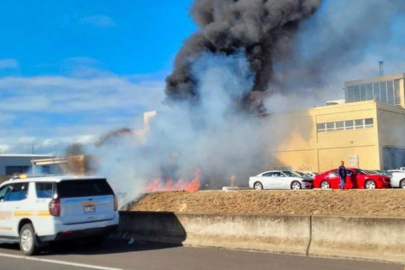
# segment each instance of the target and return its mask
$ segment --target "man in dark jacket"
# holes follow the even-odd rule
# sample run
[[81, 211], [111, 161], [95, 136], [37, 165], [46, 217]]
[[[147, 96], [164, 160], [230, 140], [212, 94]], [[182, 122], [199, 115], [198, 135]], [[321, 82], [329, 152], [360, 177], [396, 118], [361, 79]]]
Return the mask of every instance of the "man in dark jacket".
[[344, 190], [345, 183], [346, 179], [347, 173], [346, 169], [344, 165], [344, 161], [341, 161], [341, 165], [338, 170], [339, 171], [340, 183], [339, 188], [342, 190]]

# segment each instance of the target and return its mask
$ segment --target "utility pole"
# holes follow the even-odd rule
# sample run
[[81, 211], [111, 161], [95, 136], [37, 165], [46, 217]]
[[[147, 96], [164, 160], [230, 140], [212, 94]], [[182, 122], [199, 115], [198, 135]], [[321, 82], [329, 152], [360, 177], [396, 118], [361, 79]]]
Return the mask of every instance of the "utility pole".
[[384, 61], [379, 61], [380, 76], [384, 76]]
[[35, 147], [33, 143], [32, 145], [32, 154], [36, 153], [35, 152]]

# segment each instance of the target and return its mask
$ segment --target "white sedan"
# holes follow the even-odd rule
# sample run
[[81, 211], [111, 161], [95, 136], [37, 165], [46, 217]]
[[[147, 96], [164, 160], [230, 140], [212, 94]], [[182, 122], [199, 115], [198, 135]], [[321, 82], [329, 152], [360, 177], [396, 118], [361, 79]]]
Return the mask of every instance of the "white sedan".
[[390, 170], [392, 171], [388, 171], [392, 174], [391, 179], [391, 187], [394, 188], [401, 188], [405, 189], [405, 171], [397, 170]]
[[269, 189], [291, 189], [295, 190], [304, 189], [309, 189], [313, 187], [313, 180], [308, 177], [300, 177], [293, 173], [289, 171], [280, 171], [267, 171], [255, 176], [249, 178], [249, 187], [256, 190]]

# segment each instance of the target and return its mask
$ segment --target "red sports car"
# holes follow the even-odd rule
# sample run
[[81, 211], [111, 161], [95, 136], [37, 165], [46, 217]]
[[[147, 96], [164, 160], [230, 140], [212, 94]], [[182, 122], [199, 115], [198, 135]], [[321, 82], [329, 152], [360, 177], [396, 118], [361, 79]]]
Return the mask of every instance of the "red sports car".
[[[375, 172], [358, 169], [351, 168], [347, 168], [347, 175], [345, 185], [345, 189], [352, 189], [356, 188], [363, 189], [376, 189], [387, 188], [391, 187], [390, 178], [387, 176], [379, 175]], [[314, 180], [314, 188], [330, 189], [339, 189], [340, 179], [337, 168], [323, 173], [316, 176]]]

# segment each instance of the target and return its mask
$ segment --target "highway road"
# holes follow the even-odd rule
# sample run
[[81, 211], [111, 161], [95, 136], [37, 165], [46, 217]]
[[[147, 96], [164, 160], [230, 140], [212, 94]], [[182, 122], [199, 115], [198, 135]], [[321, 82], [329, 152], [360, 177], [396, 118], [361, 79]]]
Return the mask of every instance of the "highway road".
[[110, 239], [103, 247], [94, 248], [81, 244], [58, 245], [35, 257], [23, 257], [16, 245], [0, 245], [0, 270], [87, 270], [91, 269], [108, 270], [118, 270], [122, 269], [141, 270], [263, 270], [379, 270], [404, 270], [404, 265], [331, 259], [309, 258], [304, 257], [251, 252], [233, 251], [214, 249], [191, 248], [178, 246], [140, 243], [129, 245], [128, 241]]

